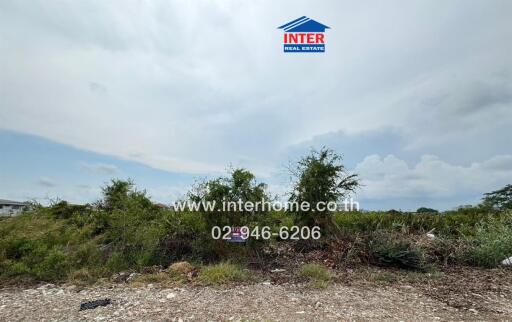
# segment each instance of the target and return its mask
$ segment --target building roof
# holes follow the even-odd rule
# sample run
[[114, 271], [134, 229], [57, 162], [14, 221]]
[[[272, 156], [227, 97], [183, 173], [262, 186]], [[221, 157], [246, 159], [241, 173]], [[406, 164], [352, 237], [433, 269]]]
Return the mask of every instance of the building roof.
[[11, 201], [13, 200], [0, 199], [0, 205], [18, 205], [22, 206], [27, 205], [29, 204], [25, 202]]
[[325, 32], [325, 29], [331, 28], [305, 16], [299, 18], [289, 22], [277, 28], [280, 29], [284, 29], [285, 32]]

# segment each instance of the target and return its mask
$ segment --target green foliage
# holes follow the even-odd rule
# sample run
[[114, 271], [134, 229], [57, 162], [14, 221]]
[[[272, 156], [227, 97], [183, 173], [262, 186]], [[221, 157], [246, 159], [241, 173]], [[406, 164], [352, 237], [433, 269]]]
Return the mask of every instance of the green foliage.
[[[224, 227], [225, 226], [245, 226], [249, 227], [270, 225], [269, 211], [268, 207], [264, 209], [262, 201], [270, 201], [271, 199], [267, 193], [265, 184], [256, 182], [255, 177], [252, 173], [244, 169], [235, 169], [229, 172], [229, 176], [206, 181], [196, 186], [189, 194], [190, 201], [198, 203], [202, 205], [199, 211], [205, 224], [205, 234], [197, 236], [198, 241], [203, 246], [198, 248], [199, 251], [210, 255], [211, 259], [216, 259], [228, 257], [234, 251], [240, 253], [246, 251], [242, 246], [229, 244], [222, 240], [212, 240], [210, 232], [214, 226]], [[248, 245], [253, 249], [260, 247], [265, 242], [262, 240], [249, 240]], [[239, 206], [249, 201], [252, 205], [261, 205], [252, 211]], [[215, 205], [215, 209], [209, 209], [206, 204]], [[227, 206], [223, 210], [223, 205]]]
[[475, 235], [467, 238], [467, 242], [472, 246], [464, 256], [472, 264], [485, 267], [495, 267], [500, 265], [501, 261], [512, 256], [512, 213], [507, 214], [509, 215], [499, 218], [493, 218], [486, 222], [482, 222], [477, 226]]
[[298, 272], [298, 276], [304, 278], [309, 282], [311, 286], [318, 288], [324, 288], [328, 286], [332, 279], [332, 274], [325, 266], [317, 264], [311, 263], [310, 264], [306, 264], [301, 267]]
[[65, 201], [61, 201], [54, 204], [49, 208], [50, 212], [55, 218], [60, 219], [67, 219], [71, 218], [75, 216], [84, 216], [89, 213], [90, 213], [91, 209], [89, 205], [72, 205]]
[[[247, 212], [221, 214], [203, 209], [199, 212], [189, 211], [178, 212], [154, 206], [144, 192], [136, 191], [132, 182], [113, 180], [111, 186], [104, 187], [105, 197], [95, 206], [79, 206], [60, 201], [48, 207], [36, 206], [19, 216], [0, 220], [0, 281], [32, 279], [59, 282], [67, 279], [86, 284], [120, 271], [141, 269], [146, 266], [159, 265], [166, 267], [171, 263], [185, 258], [202, 262], [236, 259], [248, 260], [265, 256], [260, 246], [283, 242], [275, 239], [265, 244], [250, 238], [248, 246], [212, 240], [210, 228], [212, 224], [225, 225], [270, 226], [272, 231], [279, 231], [279, 227], [295, 225], [295, 214], [283, 211]], [[475, 207], [442, 213], [364, 212], [339, 212], [331, 215], [341, 237], [335, 241], [324, 238], [318, 241], [297, 241], [292, 244], [304, 251], [315, 249], [336, 252], [337, 260], [349, 263], [367, 263], [388, 266], [421, 269], [428, 264], [459, 264], [495, 267], [505, 258], [512, 256], [512, 214], [492, 208]], [[253, 175], [245, 170], [237, 169], [227, 178], [219, 178], [205, 184], [194, 197], [198, 200], [244, 200], [256, 202], [266, 195], [265, 186], [256, 182]], [[223, 263], [219, 267], [205, 268], [202, 279], [205, 284], [223, 283], [230, 280], [244, 280], [246, 272], [233, 264]], [[434, 229], [436, 237], [433, 241], [425, 237], [425, 233]]]
[[395, 213], [374, 211], [372, 212], [342, 212], [334, 214], [333, 218], [336, 223], [344, 233], [344, 235], [349, 235], [360, 232], [383, 230], [388, 230], [401, 231], [405, 228], [409, 233], [420, 234], [425, 233], [433, 229], [440, 235], [452, 236], [471, 235], [475, 233], [475, 227], [482, 221], [490, 220], [491, 218], [503, 216], [502, 213], [491, 212], [476, 208], [471, 209], [462, 209], [455, 211], [450, 211], [442, 214], [428, 213], [417, 214], [397, 212]]
[[[212, 180], [206, 181], [196, 186], [194, 190], [188, 193], [191, 201], [202, 204], [200, 211], [204, 216], [204, 218], [209, 228], [216, 226], [239, 226], [248, 225], [249, 222], [257, 220], [256, 216], [264, 216], [267, 212], [260, 207], [258, 211], [247, 211], [235, 205], [250, 202], [254, 204], [259, 203], [263, 200], [269, 200], [270, 198], [266, 192], [266, 185], [263, 183], [257, 183], [253, 174], [245, 169], [235, 169], [230, 172], [229, 177], [220, 177]], [[206, 202], [215, 205], [215, 209], [207, 209]], [[223, 202], [226, 206], [226, 209], [222, 209]]]
[[131, 183], [114, 180], [111, 185], [104, 188], [105, 195], [100, 208], [94, 211], [91, 206], [78, 206], [60, 202], [47, 207], [37, 207], [34, 211], [0, 222], [0, 276], [29, 275], [41, 280], [57, 281], [66, 279], [72, 272], [81, 269], [88, 269], [95, 274], [102, 275], [128, 268], [139, 268], [158, 263], [158, 257], [160, 241], [166, 234], [161, 213], [143, 193], [135, 191]]
[[484, 208], [488, 208], [497, 210], [502, 211], [508, 210], [512, 210], [512, 184], [504, 186], [503, 188], [489, 193], [485, 193], [482, 205]]
[[350, 193], [355, 191], [359, 185], [359, 181], [356, 174], [348, 174], [342, 163], [342, 157], [331, 150], [324, 148], [319, 151], [313, 151], [308, 155], [299, 161], [297, 166], [292, 174], [295, 178], [293, 189], [290, 197], [290, 201], [300, 206], [304, 202], [310, 204], [310, 209], [304, 211], [299, 208], [297, 212], [299, 224], [304, 225], [319, 225], [324, 228], [328, 228], [331, 224], [329, 210], [317, 211], [319, 203], [323, 203], [336, 202]]
[[101, 205], [106, 211], [121, 210], [129, 209], [130, 207], [137, 206], [141, 208], [150, 208], [154, 206], [147, 196], [145, 191], [138, 191], [134, 189], [134, 184], [132, 180], [123, 180], [113, 179], [110, 184], [102, 188], [104, 198]]
[[425, 267], [425, 256], [422, 249], [418, 246], [410, 239], [397, 234], [392, 234], [381, 232], [375, 235], [369, 244], [371, 258], [374, 263], [380, 266], [404, 268], [407, 269], [423, 270]]
[[432, 208], [422, 207], [421, 207], [416, 210], [417, 213], [438, 213], [438, 211]]
[[241, 282], [245, 281], [249, 279], [249, 275], [247, 271], [243, 269], [239, 266], [228, 262], [222, 262], [222, 263], [206, 266], [201, 269], [200, 274], [198, 279], [200, 283], [210, 285], [216, 285], [225, 284], [233, 282]]

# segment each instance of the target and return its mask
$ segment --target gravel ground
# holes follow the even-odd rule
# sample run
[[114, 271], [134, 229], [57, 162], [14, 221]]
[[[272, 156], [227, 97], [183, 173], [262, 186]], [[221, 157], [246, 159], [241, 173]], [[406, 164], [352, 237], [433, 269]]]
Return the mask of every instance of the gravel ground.
[[[206, 321], [237, 321], [241, 320], [290, 321], [317, 321], [364, 320], [423, 321], [448, 320], [452, 321], [469, 320], [512, 320], [512, 299], [501, 296], [486, 297], [485, 301], [491, 310], [478, 310], [469, 308], [458, 308], [427, 294], [419, 288], [408, 285], [371, 286], [361, 285], [344, 285], [336, 284], [322, 290], [311, 289], [304, 286], [291, 284], [275, 285], [266, 283], [219, 289], [208, 287], [160, 288], [151, 284], [137, 288], [116, 284], [79, 290], [72, 286], [63, 286], [47, 285], [25, 289], [16, 288], [0, 290], [0, 320], [5, 321]], [[79, 311], [80, 302], [104, 298], [112, 299], [111, 305], [90, 310]]]

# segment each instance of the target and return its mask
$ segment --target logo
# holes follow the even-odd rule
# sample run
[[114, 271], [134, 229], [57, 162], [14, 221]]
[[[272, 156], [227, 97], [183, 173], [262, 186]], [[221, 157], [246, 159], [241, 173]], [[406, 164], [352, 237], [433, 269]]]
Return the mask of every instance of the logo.
[[305, 16], [303, 16], [278, 27], [278, 29], [284, 29], [284, 52], [310, 52], [321, 53], [325, 52], [325, 29], [331, 29], [329, 27]]

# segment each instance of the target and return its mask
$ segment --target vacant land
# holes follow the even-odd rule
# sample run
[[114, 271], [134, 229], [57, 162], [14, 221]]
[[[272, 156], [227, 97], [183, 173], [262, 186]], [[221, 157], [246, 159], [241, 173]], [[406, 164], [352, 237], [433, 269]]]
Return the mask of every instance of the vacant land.
[[[94, 320], [115, 321], [246, 320], [285, 321], [308, 320], [332, 321], [349, 320], [510, 320], [512, 316], [512, 269], [501, 262], [512, 255], [512, 215], [511, 211], [482, 206], [440, 213], [432, 209], [410, 213], [396, 211], [364, 212], [338, 212], [314, 218], [286, 211], [272, 211], [254, 215], [246, 213], [212, 214], [202, 211], [176, 211], [157, 206], [142, 192], [135, 189], [131, 182], [115, 181], [104, 189], [104, 199], [93, 205], [76, 205], [60, 202], [48, 206], [34, 205], [32, 209], [17, 217], [0, 220], [0, 321], [61, 321]], [[212, 238], [212, 227], [228, 225], [232, 220], [252, 227], [265, 226], [274, 231], [295, 225], [306, 227], [317, 223], [323, 227], [322, 238], [290, 240], [279, 237], [263, 239], [253, 236], [244, 244], [230, 243]], [[244, 196], [260, 192], [260, 185], [253, 187], [251, 174], [239, 170], [221, 191], [228, 191], [251, 187]], [[82, 302], [111, 299], [106, 306], [80, 311]], [[236, 187], [229, 186], [245, 178], [250, 180]]]
[[[5, 288], [0, 291], [0, 315], [4, 321], [70, 321], [137, 321], [141, 320], [162, 321], [186, 321], [203, 320], [226, 321], [250, 320], [281, 321], [397, 320], [418, 321], [449, 320], [453, 321], [468, 320], [508, 320], [512, 315], [512, 274], [506, 270], [485, 270], [463, 269], [431, 275], [423, 274], [419, 275], [401, 271], [381, 270], [371, 268], [339, 275], [335, 283], [323, 289], [314, 288], [302, 283], [286, 282], [275, 284], [269, 280], [251, 284], [216, 287], [191, 286], [173, 287], [151, 284], [108, 283], [82, 289], [69, 285], [56, 286], [52, 284], [28, 287]], [[91, 310], [79, 311], [80, 302], [110, 297], [113, 304]]]

